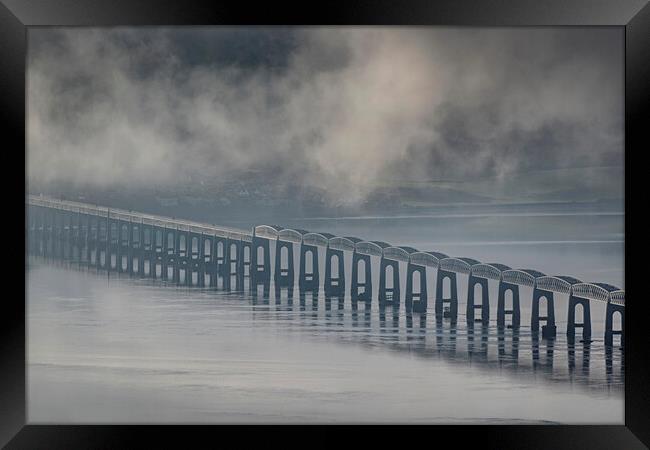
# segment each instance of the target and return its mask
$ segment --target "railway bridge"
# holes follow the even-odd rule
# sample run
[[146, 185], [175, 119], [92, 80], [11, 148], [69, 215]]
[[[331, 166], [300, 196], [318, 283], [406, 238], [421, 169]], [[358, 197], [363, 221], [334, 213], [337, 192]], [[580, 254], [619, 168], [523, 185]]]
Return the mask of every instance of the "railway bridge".
[[[326, 297], [344, 299], [348, 293], [353, 303], [363, 302], [368, 308], [376, 297], [380, 308], [401, 308], [401, 298], [406, 312], [426, 314], [431, 300], [437, 321], [449, 320], [455, 323], [458, 316], [458, 275], [467, 276], [466, 320], [471, 327], [475, 324], [488, 325], [491, 317], [488, 280], [498, 283], [498, 296], [496, 316], [497, 327], [517, 329], [521, 326], [520, 301], [531, 301], [531, 332], [550, 340], [557, 334], [555, 301], [559, 295], [568, 297], [566, 336], [572, 342], [580, 329], [583, 342], [590, 342], [592, 335], [591, 301], [605, 303], [604, 338], [606, 346], [614, 346], [615, 335], [620, 337], [620, 346], [624, 345], [625, 291], [606, 283], [582, 281], [567, 275], [550, 276], [533, 269], [515, 269], [500, 263], [482, 263], [469, 257], [454, 257], [435, 251], [423, 251], [407, 246], [395, 246], [385, 242], [264, 224], [245, 230], [37, 196], [28, 195], [26, 201], [26, 250], [29, 255], [68, 261], [100, 270], [115, 271], [137, 277], [161, 279], [180, 285], [231, 290], [249, 289], [256, 296], [261, 285], [264, 296], [268, 296], [272, 280], [275, 290], [287, 289], [288, 295], [293, 295], [295, 283], [294, 246], [299, 250], [297, 284], [301, 295], [309, 292], [316, 295], [323, 289]], [[379, 261], [378, 292], [374, 296], [372, 278], [372, 261]], [[429, 296], [427, 269], [436, 271], [436, 287], [433, 297]], [[345, 254], [351, 254], [351, 280], [345, 280]], [[400, 283], [400, 265], [406, 266], [406, 284], [403, 297]], [[324, 279], [320, 280], [319, 251], [325, 251]], [[520, 295], [520, 287], [532, 288], [532, 299], [523, 299]], [[620, 314], [620, 327], [615, 329], [613, 317]], [[445, 298], [443, 286], [449, 284], [449, 296]], [[481, 286], [480, 299], [474, 294], [477, 285]], [[583, 311], [579, 323], [576, 318], [578, 307]], [[541, 304], [545, 305], [545, 314], [541, 314]], [[272, 244], [275, 257], [271, 263]]]

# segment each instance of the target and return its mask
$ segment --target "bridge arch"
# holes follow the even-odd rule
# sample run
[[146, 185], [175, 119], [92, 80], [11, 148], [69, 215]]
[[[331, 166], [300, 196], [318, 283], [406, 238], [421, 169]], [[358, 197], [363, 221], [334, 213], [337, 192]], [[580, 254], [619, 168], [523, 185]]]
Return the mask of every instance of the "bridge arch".
[[[512, 269], [501, 272], [501, 280], [499, 284], [499, 294], [497, 312], [497, 326], [500, 328], [506, 328], [506, 317], [511, 315], [511, 326], [513, 330], [519, 329], [520, 323], [521, 312], [520, 305], [520, 286], [530, 287], [534, 290], [537, 278], [546, 276], [542, 272], [532, 269]], [[511, 291], [513, 300], [511, 309], [506, 309], [506, 293]]]
[[[319, 247], [328, 248], [329, 240], [335, 237], [333, 234], [320, 232], [307, 232], [300, 230], [302, 237], [300, 248], [300, 263], [299, 286], [302, 292], [309, 291], [315, 293], [319, 292], [320, 284], [319, 253]], [[329, 262], [326, 254], [326, 274]]]
[[[390, 303], [394, 308], [398, 308], [401, 300], [400, 277], [399, 262], [409, 263], [411, 253], [419, 252], [416, 248], [405, 246], [393, 246], [381, 241], [372, 241], [374, 248], [369, 245], [367, 249], [377, 250], [381, 248], [379, 291], [379, 302], [381, 306]], [[407, 266], [407, 309], [411, 309], [413, 296], [412, 271], [409, 271]]]
[[352, 253], [351, 296], [352, 302], [364, 301], [368, 306], [372, 299], [372, 283], [371, 260], [371, 255], [377, 256], [381, 257], [381, 246], [375, 244], [355, 237], [345, 237], [338, 241], [332, 238], [332, 245], [336, 246], [337, 244], [346, 245], [350, 242], [354, 242], [353, 255]]
[[120, 243], [124, 245], [128, 245], [129, 239], [129, 232], [130, 224], [125, 222], [121, 222], [120, 227]]
[[254, 233], [257, 238], [266, 238], [264, 239], [274, 240], [278, 238], [279, 234], [283, 227], [275, 225], [258, 225], [254, 227]]
[[[435, 310], [437, 319], [450, 317], [455, 324], [458, 313], [458, 295], [457, 274], [470, 275], [472, 267], [481, 263], [473, 258], [463, 257], [446, 257], [439, 260], [439, 265], [437, 274], [436, 291]], [[450, 295], [448, 298], [444, 296], [444, 288], [445, 280], [449, 280], [450, 290]], [[447, 305], [448, 311], [444, 310]]]
[[[468, 294], [466, 308], [466, 316], [468, 325], [472, 325], [475, 322], [481, 322], [483, 326], [488, 326], [490, 315], [489, 290], [489, 280], [501, 281], [502, 272], [512, 269], [510, 267], [500, 263], [478, 263], [472, 265], [470, 274], [468, 278]], [[479, 310], [481, 314], [480, 318], [476, 318], [476, 311]], [[476, 298], [481, 298], [481, 304], [476, 304]], [[480, 292], [475, 291], [477, 286], [480, 286]]]

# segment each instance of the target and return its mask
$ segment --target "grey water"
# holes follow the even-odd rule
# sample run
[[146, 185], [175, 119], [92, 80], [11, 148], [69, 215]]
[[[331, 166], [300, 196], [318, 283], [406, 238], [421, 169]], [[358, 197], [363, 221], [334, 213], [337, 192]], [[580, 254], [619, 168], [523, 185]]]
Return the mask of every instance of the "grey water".
[[[560, 296], [555, 305], [558, 335], [554, 341], [534, 338], [530, 332], [530, 291], [521, 289], [521, 330], [499, 332], [496, 327], [496, 284], [490, 284], [491, 326], [469, 328], [465, 320], [466, 278], [459, 277], [459, 316], [455, 327], [447, 320], [437, 325], [432, 311], [425, 316], [405, 314], [403, 303], [399, 311], [379, 309], [377, 302], [378, 261], [373, 261], [374, 301], [368, 310], [350, 301], [309, 296], [271, 289], [269, 298], [206, 288], [173, 286], [165, 282], [137, 278], [31, 258], [27, 270], [27, 347], [28, 423], [513, 423], [624, 424], [624, 358], [618, 345], [608, 351], [603, 344], [604, 306], [592, 301], [592, 342], [569, 344], [566, 339], [567, 299]], [[548, 274], [568, 274], [586, 281], [608, 282], [624, 288], [624, 215], [613, 211], [580, 213], [569, 211], [514, 214], [433, 214], [426, 217], [369, 217], [290, 219], [285, 225], [378, 240], [523, 268], [534, 268]], [[434, 292], [434, 271], [427, 274], [430, 300]], [[405, 269], [401, 268], [401, 283], [405, 282]], [[349, 254], [345, 267], [349, 279]]]

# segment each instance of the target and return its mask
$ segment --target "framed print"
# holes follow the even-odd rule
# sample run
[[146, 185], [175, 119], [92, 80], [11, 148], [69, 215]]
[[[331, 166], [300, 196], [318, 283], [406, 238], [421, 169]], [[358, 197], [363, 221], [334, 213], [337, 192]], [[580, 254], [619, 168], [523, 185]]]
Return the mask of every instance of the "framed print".
[[646, 448], [648, 441], [646, 303], [628, 295], [643, 279], [633, 259], [641, 234], [632, 230], [633, 200], [644, 201], [631, 184], [648, 140], [642, 116], [647, 111], [650, 6], [645, 1], [501, 2], [336, 2], [310, 9], [286, 4], [251, 6], [226, 2], [56, 2], [2, 0], [0, 46], [4, 136], [14, 160], [4, 178], [25, 192], [6, 207], [8, 254], [25, 256], [24, 288], [6, 296], [3, 333], [2, 443], [9, 448], [133, 447], [135, 438], [169, 445], [173, 437], [215, 439], [230, 425], [376, 425], [378, 438], [393, 425], [418, 425], [424, 436], [457, 438], [460, 434], [487, 448]]

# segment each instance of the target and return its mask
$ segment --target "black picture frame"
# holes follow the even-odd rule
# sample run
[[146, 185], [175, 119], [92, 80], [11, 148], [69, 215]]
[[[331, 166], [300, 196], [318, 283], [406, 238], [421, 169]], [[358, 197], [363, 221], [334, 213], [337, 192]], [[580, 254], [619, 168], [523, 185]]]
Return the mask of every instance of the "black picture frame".
[[[632, 187], [632, 179], [639, 185], [642, 153], [650, 149], [646, 122], [641, 118], [648, 116], [650, 68], [650, 7], [647, 0], [463, 0], [427, 1], [355, 0], [300, 4], [268, 2], [253, 6], [244, 2], [191, 0], [178, 1], [158, 0], [0, 0], [0, 110], [4, 147], [5, 215], [5, 255], [25, 255], [18, 236], [26, 230], [20, 220], [16, 220], [20, 210], [25, 211], [25, 202], [14, 193], [18, 189], [26, 190], [26, 176], [18, 167], [26, 162], [26, 101], [25, 76], [28, 26], [55, 26], [282, 24], [321, 25], [345, 24], [396, 25], [501, 26], [617, 26], [625, 28], [625, 286], [628, 298], [641, 283], [632, 282], [644, 268], [633, 256], [642, 251], [629, 243], [643, 236], [632, 228], [632, 200], [643, 202], [643, 195]], [[171, 447], [173, 438], [187, 439], [207, 438], [208, 446], [223, 442], [223, 430], [215, 427], [109, 426], [44, 426], [26, 425], [25, 283], [2, 301], [1, 351], [0, 444], [12, 448], [134, 447], [137, 439], [152, 448], [155, 440]], [[647, 303], [632, 294], [626, 317], [625, 426], [462, 426], [440, 426], [425, 432], [438, 445], [450, 438], [452, 442], [473, 443], [484, 448], [556, 448], [625, 449], [646, 448], [650, 443], [650, 374], [648, 370]], [[275, 430], [265, 429], [264, 433], [247, 432], [239, 427], [234, 432], [243, 444], [256, 434], [269, 442]], [[413, 432], [395, 434], [393, 429], [381, 428], [366, 435], [381, 438], [390, 434], [407, 443]], [[9, 269], [19, 271], [18, 258], [7, 257]], [[319, 440], [321, 444], [339, 444], [328, 433]], [[5, 283], [20, 279], [6, 271]]]

